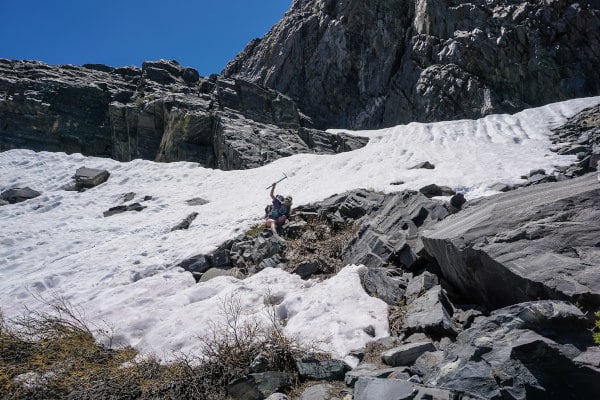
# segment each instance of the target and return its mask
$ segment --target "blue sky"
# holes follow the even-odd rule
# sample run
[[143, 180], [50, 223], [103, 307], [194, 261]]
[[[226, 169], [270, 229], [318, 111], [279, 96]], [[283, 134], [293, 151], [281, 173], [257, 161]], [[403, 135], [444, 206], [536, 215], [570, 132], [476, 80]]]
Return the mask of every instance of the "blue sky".
[[0, 58], [37, 60], [52, 64], [73, 64], [98, 63], [114, 66], [134, 65], [139, 67], [145, 60], [175, 59], [183, 65], [195, 68], [204, 76], [221, 71], [229, 60], [242, 50], [251, 39], [264, 36], [291, 6], [291, 0], [94, 0], [0, 0]]

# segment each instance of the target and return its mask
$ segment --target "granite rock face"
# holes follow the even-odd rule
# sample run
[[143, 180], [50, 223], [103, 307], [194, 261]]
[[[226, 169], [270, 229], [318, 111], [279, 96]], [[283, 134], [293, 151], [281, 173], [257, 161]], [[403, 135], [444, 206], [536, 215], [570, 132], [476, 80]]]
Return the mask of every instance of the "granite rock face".
[[583, 1], [447, 0], [295, 0], [287, 14], [264, 38], [252, 41], [223, 71], [223, 76], [243, 78], [270, 87], [291, 97], [320, 127], [359, 128], [376, 128], [414, 121], [432, 121], [479, 117], [492, 113], [511, 112], [556, 101], [600, 93], [600, 1]]
[[426, 251], [436, 259], [440, 266], [443, 277], [476, 304], [488, 304], [492, 308], [538, 299], [557, 299], [578, 302], [581, 306], [600, 306], [600, 272], [598, 268], [600, 256], [600, 185], [594, 173], [582, 177], [555, 183], [541, 184], [470, 202], [464, 210], [438, 223], [432, 230], [424, 232], [422, 238]]
[[240, 79], [204, 78], [191, 68], [184, 68], [174, 61], [145, 62], [141, 69], [133, 67], [114, 68], [97, 64], [79, 67], [70, 65], [52, 66], [37, 62], [0, 59], [0, 151], [16, 148], [51, 151], [78, 152], [85, 155], [108, 157], [123, 161], [139, 158], [161, 161], [193, 161], [207, 167], [229, 170], [257, 167], [279, 158], [299, 153], [336, 153], [361, 147], [366, 143], [365, 139], [324, 132], [312, 128], [312, 122], [302, 114], [291, 99], [274, 91]]

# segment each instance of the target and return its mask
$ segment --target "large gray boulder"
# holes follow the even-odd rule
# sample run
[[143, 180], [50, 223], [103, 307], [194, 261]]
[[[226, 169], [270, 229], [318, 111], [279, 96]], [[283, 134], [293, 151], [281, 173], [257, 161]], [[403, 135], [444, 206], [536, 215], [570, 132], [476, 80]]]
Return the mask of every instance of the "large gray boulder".
[[444, 278], [475, 304], [482, 304], [495, 308], [536, 299], [569, 299], [584, 306], [600, 306], [600, 270], [597, 265], [600, 258], [600, 185], [595, 174], [589, 174], [582, 177], [561, 182], [537, 185], [470, 202], [467, 208], [437, 224], [434, 228], [423, 233], [423, 243], [428, 253], [437, 259]]
[[353, 400], [429, 400], [433, 399], [438, 400], [452, 400], [456, 399], [467, 400], [481, 400], [484, 398], [475, 395], [458, 391], [450, 390], [443, 388], [429, 387], [404, 380], [398, 379], [385, 379], [370, 377], [360, 377], [356, 383]]
[[18, 188], [9, 189], [0, 193], [0, 199], [8, 203], [12, 204], [21, 202], [37, 197], [41, 195], [41, 193], [28, 187]]
[[391, 305], [396, 305], [404, 298], [405, 290], [407, 283], [404, 279], [390, 276], [390, 271], [384, 268], [368, 268], [360, 271], [360, 276], [361, 284], [367, 293], [372, 296], [380, 299]]
[[499, 0], [495, 1], [419, 0], [295, 0], [287, 14], [263, 38], [252, 41], [222, 72], [226, 77], [241, 77], [277, 90], [297, 100], [300, 108], [315, 120], [319, 127], [375, 128], [413, 121], [429, 121], [480, 117], [489, 113], [510, 112], [555, 101], [598, 94], [600, 90], [600, 17], [598, 1]]
[[96, 186], [107, 181], [110, 175], [109, 171], [85, 167], [77, 168], [75, 175], [73, 177], [75, 180], [75, 187], [80, 190], [83, 189], [88, 189]]
[[409, 300], [403, 319], [402, 330], [409, 333], [418, 332], [422, 332], [433, 335], [442, 336], [456, 336], [458, 329], [452, 321], [452, 315], [453, 311], [452, 306], [441, 286], [437, 285], [429, 290], [421, 296], [415, 299]]
[[[600, 389], [600, 368], [592, 363], [598, 363], [599, 358], [586, 350], [593, 346], [590, 335], [586, 328], [586, 320], [584, 314], [572, 304], [556, 301], [539, 301], [519, 304], [495, 311], [488, 317], [479, 317], [472, 327], [459, 334], [455, 344], [445, 352], [443, 361], [430, 365], [423, 379], [425, 384], [438, 386], [458, 391], [473, 392], [487, 399], [589, 399], [597, 397]], [[421, 363], [421, 368], [428, 368]]]
[[382, 361], [388, 365], [395, 367], [402, 366], [410, 366], [423, 354], [427, 352], [435, 351], [435, 347], [431, 341], [425, 341], [423, 342], [409, 343], [388, 350], [382, 353]]

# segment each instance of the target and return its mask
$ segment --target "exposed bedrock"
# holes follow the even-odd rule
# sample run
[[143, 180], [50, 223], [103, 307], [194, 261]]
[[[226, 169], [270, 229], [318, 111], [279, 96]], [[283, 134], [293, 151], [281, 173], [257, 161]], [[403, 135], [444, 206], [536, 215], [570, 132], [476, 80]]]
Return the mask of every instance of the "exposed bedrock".
[[425, 231], [422, 238], [425, 248], [439, 263], [443, 277], [474, 303], [487, 305], [494, 308], [537, 299], [549, 299], [570, 300], [584, 307], [589, 306], [596, 308], [600, 305], [600, 183], [595, 174], [588, 174], [579, 178], [555, 183], [537, 185], [470, 202], [464, 210], [437, 224], [433, 229]]
[[223, 71], [224, 76], [244, 78], [279, 91], [297, 101], [301, 109], [315, 120], [319, 127], [360, 128], [376, 128], [414, 121], [432, 121], [479, 117], [492, 113], [511, 112], [556, 101], [600, 94], [600, 5], [598, 1], [586, 1], [444, 0], [295, 0], [287, 14], [263, 38], [252, 41]]
[[257, 167], [282, 157], [300, 153], [336, 153], [362, 147], [367, 140], [342, 134], [333, 134], [311, 128], [313, 123], [299, 111], [294, 101], [279, 93], [240, 79], [202, 78], [193, 68], [184, 68], [174, 61], [145, 62], [142, 68], [130, 67], [114, 68], [102, 65], [69, 66], [52, 66], [37, 62], [0, 59], [0, 151], [16, 148], [52, 151], [77, 152], [90, 156], [102, 156], [124, 161], [140, 158], [161, 161], [195, 161], [204, 166], [229, 170]]

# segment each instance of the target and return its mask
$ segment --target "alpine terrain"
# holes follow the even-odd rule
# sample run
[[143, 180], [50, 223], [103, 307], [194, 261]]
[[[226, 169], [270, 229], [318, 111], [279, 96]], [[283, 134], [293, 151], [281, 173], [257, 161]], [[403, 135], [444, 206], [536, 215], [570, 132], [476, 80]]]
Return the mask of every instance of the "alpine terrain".
[[34, 60], [0, 60], [0, 399], [91, 399], [388, 400], [409, 399], [596, 399], [600, 388], [600, 2], [556, 0], [295, 0], [286, 14], [263, 38], [255, 39], [219, 74], [206, 77], [174, 60], [153, 60], [138, 66], [50, 65]]

